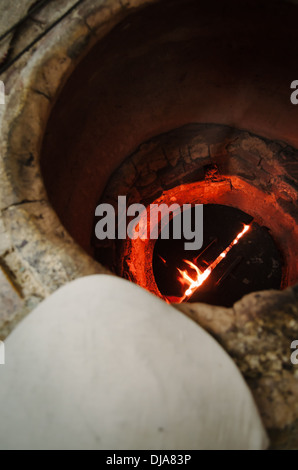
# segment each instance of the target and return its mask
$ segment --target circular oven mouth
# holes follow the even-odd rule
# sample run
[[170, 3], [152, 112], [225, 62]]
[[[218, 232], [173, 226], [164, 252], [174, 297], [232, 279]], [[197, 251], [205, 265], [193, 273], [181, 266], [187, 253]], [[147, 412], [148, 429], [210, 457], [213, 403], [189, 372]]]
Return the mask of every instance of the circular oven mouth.
[[[167, 191], [147, 206], [148, 237], [135, 239], [95, 241], [95, 256], [117, 274], [143, 287], [168, 302], [201, 302], [230, 307], [238, 300], [248, 293], [263, 290], [284, 288], [298, 278], [297, 258], [292, 256], [292, 250], [295, 246], [296, 233], [293, 229], [293, 220], [277, 205], [272, 204], [272, 195], [266, 194], [236, 176], [227, 179], [228, 184], [224, 181], [208, 183], [204, 181], [177, 186]], [[185, 203], [193, 205], [203, 205], [203, 246], [198, 250], [185, 250], [185, 238], [174, 239], [171, 227], [175, 217], [170, 213], [170, 222], [167, 214], [165, 220], [160, 219], [158, 225], [158, 239], [150, 238], [150, 213], [152, 205], [157, 206], [177, 204], [182, 208]], [[169, 235], [168, 239], [162, 239], [163, 230]], [[169, 222], [169, 231], [165, 228]], [[232, 181], [233, 190], [229, 187]], [[105, 259], [100, 257], [107, 254]]]
[[[95, 218], [91, 235], [94, 258], [116, 274], [133, 282], [171, 303], [200, 302], [229, 307], [248, 293], [271, 289], [282, 289], [296, 283], [298, 279], [298, 223], [298, 213], [296, 207], [298, 196], [295, 185], [287, 171], [285, 154], [290, 155], [278, 142], [270, 141], [243, 131], [216, 124], [190, 124], [155, 137], [139, 146], [112, 175], [98, 203], [111, 203], [117, 215], [119, 195], [125, 195], [128, 206], [141, 202], [146, 213], [146, 222], [150, 228], [146, 239], [97, 240], [94, 234]], [[156, 230], [152, 224], [157, 224], [150, 214], [151, 206], [170, 208], [174, 204], [182, 208], [187, 204], [193, 206], [202, 205], [205, 219], [203, 226], [203, 245], [200, 252], [183, 252], [184, 239], [162, 240], [161, 229], [168, 219], [161, 220]], [[152, 229], [159, 234], [159, 239], [149, 237]], [[247, 226], [249, 231], [237, 238]]]

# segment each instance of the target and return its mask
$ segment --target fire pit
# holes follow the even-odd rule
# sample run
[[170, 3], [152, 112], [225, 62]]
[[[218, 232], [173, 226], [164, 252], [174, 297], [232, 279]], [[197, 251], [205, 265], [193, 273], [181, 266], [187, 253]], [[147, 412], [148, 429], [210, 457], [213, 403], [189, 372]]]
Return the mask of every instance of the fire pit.
[[[278, 143], [222, 126], [197, 124], [184, 127], [159, 136], [143, 145], [137, 152], [127, 159], [111, 178], [100, 202], [108, 202], [115, 205], [119, 194], [125, 194], [129, 203], [141, 202], [148, 207], [152, 204], [204, 204], [204, 244], [200, 251], [184, 250], [184, 240], [162, 240], [161, 234], [158, 240], [98, 240], [92, 235], [95, 258], [117, 274], [129, 279], [170, 302], [199, 301], [216, 305], [231, 306], [245, 294], [260, 290], [284, 288], [298, 281], [297, 257], [292, 255], [297, 249], [297, 225], [298, 215], [296, 207], [297, 195], [294, 181], [285, 164], [284, 154], [290, 155], [290, 150]], [[129, 182], [125, 177], [131, 167], [136, 168], [135, 176]]]
[[272, 288], [279, 289], [281, 284], [282, 272], [282, 261], [281, 256], [274, 242], [267, 229], [253, 222], [251, 217], [239, 210], [232, 207], [212, 204], [204, 206], [204, 245], [199, 251], [185, 251], [183, 240], [164, 240], [160, 238], [155, 245], [153, 256], [153, 271], [157, 286], [162, 295], [170, 302], [202, 302], [230, 307], [238, 300], [250, 292]]
[[[83, 2], [11, 66], [2, 77], [6, 86], [6, 106], [1, 115], [1, 239], [0, 264], [16, 291], [20, 301], [1, 317], [1, 336], [2, 340], [23, 315], [30, 311], [44, 298], [72, 279], [95, 273], [112, 273], [130, 280], [169, 302], [182, 302], [177, 306], [201, 324], [217, 338], [237, 363], [254, 393], [264, 421], [272, 436], [286, 436], [288, 446], [297, 446], [297, 371], [290, 361], [290, 343], [297, 338], [298, 224], [298, 160], [297, 109], [290, 101], [290, 84], [296, 79], [297, 31], [297, 5], [286, 2], [239, 2], [235, 0], [214, 4], [187, 0], [146, 1], [136, 0], [125, 3], [109, 0]], [[206, 221], [203, 246], [200, 251], [184, 253], [173, 239], [165, 246], [162, 240], [97, 240], [94, 233], [96, 206], [104, 201], [116, 206], [118, 195], [127, 195], [128, 205], [137, 202], [148, 206], [152, 203], [204, 204]], [[200, 286], [196, 286], [199, 276], [211, 267], [222, 253], [226, 254]], [[242, 231], [237, 245], [226, 251]], [[193, 281], [194, 289], [182, 300]]]

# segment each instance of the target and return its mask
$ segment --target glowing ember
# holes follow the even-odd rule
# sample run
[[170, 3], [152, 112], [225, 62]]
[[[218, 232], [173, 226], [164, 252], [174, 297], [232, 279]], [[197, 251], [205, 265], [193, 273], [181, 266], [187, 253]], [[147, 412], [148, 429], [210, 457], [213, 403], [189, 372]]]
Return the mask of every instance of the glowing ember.
[[159, 256], [159, 257], [164, 264], [167, 265], [167, 263], [165, 259], [160, 255]]
[[227, 253], [231, 250], [233, 246], [237, 244], [238, 242], [250, 228], [250, 226], [245, 224], [243, 229], [228, 246], [210, 265], [206, 270], [202, 271], [193, 263], [187, 260], [183, 260], [185, 264], [190, 265], [191, 269], [195, 271], [195, 276], [191, 277], [188, 270], [181, 270], [177, 268], [180, 274], [179, 281], [187, 286], [185, 291], [183, 297], [179, 298], [176, 302], [181, 303], [186, 297], [190, 297], [204, 282], [208, 278], [212, 272], [221, 261], [226, 257]]

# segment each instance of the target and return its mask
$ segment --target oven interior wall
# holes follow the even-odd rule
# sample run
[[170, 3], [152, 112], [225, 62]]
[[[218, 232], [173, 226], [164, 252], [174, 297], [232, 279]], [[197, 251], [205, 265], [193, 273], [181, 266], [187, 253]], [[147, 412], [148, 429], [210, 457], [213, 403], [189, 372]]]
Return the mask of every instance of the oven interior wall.
[[[297, 51], [296, 5], [270, 3], [270, 17], [267, 13], [268, 2], [215, 1], [206, 3], [188, 0], [184, 1], [163, 1], [135, 12], [120, 24], [85, 57], [67, 83], [54, 106], [44, 138], [41, 160], [42, 171], [50, 201], [67, 230], [86, 251], [92, 254], [90, 242], [94, 218], [94, 209], [113, 171], [142, 143], [154, 136], [189, 123], [219, 123], [256, 133], [267, 138], [284, 141], [298, 148], [297, 118], [296, 108], [290, 102], [290, 83], [296, 78], [295, 59]], [[293, 165], [293, 173], [297, 172], [297, 165]]]

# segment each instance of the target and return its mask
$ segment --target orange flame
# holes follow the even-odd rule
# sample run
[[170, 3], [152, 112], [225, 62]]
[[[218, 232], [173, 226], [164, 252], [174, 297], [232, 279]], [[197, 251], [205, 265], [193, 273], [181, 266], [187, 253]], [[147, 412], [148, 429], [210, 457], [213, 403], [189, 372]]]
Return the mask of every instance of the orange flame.
[[228, 246], [210, 265], [206, 270], [202, 271], [192, 262], [187, 260], [182, 260], [187, 264], [194, 270], [196, 274], [194, 278], [190, 276], [189, 271], [185, 270], [181, 270], [177, 268], [180, 274], [179, 279], [180, 282], [187, 285], [187, 287], [184, 293], [183, 297], [181, 297], [179, 303], [181, 303], [186, 297], [190, 297], [205, 281], [220, 262], [226, 257], [227, 253], [231, 250], [233, 246], [237, 244], [238, 242], [250, 228], [250, 225], [244, 225], [243, 229]]

